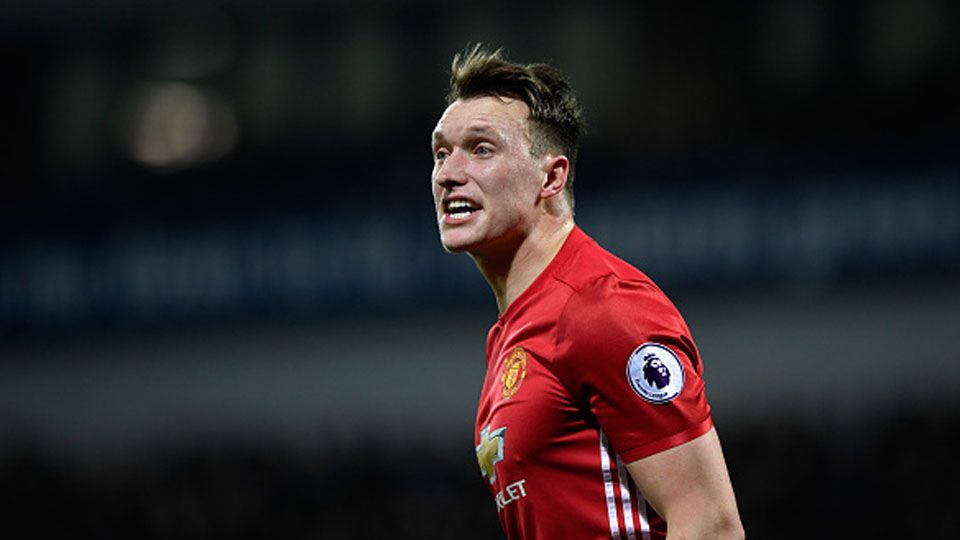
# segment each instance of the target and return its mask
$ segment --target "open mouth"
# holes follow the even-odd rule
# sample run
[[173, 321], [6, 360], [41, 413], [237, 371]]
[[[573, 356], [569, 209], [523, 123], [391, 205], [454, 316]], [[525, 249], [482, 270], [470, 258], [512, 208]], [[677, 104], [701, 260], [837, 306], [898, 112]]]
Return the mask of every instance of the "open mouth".
[[463, 219], [468, 217], [473, 213], [480, 210], [481, 208], [469, 201], [461, 199], [447, 201], [445, 204], [445, 211], [450, 218], [457, 219]]

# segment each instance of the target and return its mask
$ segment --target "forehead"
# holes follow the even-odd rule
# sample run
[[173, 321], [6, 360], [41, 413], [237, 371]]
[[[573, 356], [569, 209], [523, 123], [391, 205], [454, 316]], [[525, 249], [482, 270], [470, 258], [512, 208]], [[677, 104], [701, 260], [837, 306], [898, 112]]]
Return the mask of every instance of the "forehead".
[[506, 136], [521, 134], [527, 135], [527, 120], [529, 116], [529, 108], [525, 103], [516, 99], [484, 96], [462, 100], [457, 100], [446, 109], [438, 122], [433, 134], [434, 139], [455, 137], [470, 131], [492, 130]]

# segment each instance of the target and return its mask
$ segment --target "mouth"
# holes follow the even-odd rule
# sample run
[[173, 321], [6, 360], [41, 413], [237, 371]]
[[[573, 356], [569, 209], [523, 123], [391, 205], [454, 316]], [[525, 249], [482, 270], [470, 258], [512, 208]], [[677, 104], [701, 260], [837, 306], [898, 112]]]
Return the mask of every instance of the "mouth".
[[453, 220], [461, 220], [469, 218], [472, 214], [481, 210], [482, 208], [477, 204], [465, 199], [452, 199], [444, 201], [443, 208], [446, 215]]

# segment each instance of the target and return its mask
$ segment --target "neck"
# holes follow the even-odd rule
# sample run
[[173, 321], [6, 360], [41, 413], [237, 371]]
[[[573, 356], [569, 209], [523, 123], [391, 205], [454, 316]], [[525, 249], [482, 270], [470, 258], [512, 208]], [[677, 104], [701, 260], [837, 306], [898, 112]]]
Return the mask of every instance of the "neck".
[[497, 302], [499, 313], [503, 314], [513, 301], [523, 293], [544, 270], [558, 253], [575, 225], [573, 219], [564, 219], [542, 224], [525, 236], [505, 255], [488, 255], [472, 254], [473, 259], [493, 291]]

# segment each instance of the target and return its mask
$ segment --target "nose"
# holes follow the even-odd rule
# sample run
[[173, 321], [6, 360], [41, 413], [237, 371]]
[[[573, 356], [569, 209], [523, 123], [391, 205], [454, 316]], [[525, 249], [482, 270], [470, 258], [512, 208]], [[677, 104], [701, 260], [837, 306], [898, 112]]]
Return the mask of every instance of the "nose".
[[437, 185], [448, 189], [466, 182], [464, 153], [457, 149], [453, 149], [448, 156], [435, 164], [434, 181]]

